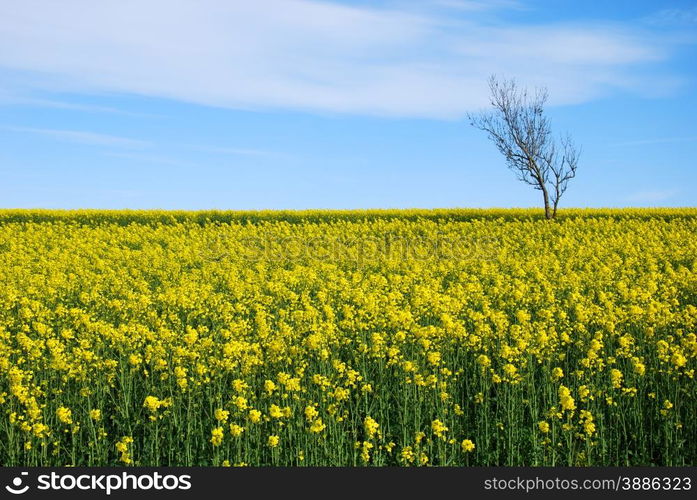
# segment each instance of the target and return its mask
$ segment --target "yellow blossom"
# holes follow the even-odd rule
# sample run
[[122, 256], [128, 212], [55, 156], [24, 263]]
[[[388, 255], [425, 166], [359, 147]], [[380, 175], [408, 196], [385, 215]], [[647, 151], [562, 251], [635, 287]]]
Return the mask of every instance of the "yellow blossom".
[[461, 447], [463, 451], [463, 452], [467, 453], [471, 452], [475, 449], [475, 445], [474, 442], [468, 439], [466, 439], [461, 442]]
[[215, 446], [220, 446], [223, 440], [224, 435], [224, 431], [222, 427], [216, 427], [212, 429], [210, 442]]

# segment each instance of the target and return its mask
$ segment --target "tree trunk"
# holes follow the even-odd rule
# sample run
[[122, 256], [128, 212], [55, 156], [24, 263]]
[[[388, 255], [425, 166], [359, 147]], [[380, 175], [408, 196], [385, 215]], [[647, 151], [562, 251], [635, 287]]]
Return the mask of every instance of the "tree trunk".
[[546, 219], [549, 220], [553, 218], [554, 216], [551, 209], [549, 199], [549, 195], [546, 188], [542, 184], [541, 188], [543, 195], [545, 214]]

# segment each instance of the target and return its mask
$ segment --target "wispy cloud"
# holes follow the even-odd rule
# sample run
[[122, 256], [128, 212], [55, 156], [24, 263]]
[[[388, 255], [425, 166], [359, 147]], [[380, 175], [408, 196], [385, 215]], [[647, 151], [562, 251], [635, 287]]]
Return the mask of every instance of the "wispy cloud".
[[111, 135], [86, 131], [67, 130], [8, 126], [3, 126], [2, 129], [11, 132], [26, 133], [43, 135], [64, 141], [96, 146], [103, 146], [127, 148], [141, 148], [150, 145], [147, 141], [138, 140], [134, 139]]
[[648, 145], [659, 144], [676, 143], [693, 142], [697, 141], [697, 136], [692, 136], [690, 137], [672, 137], [654, 138], [638, 140], [620, 142], [612, 144], [613, 146], [620, 147], [633, 146]]
[[288, 156], [285, 154], [276, 152], [257, 149], [244, 148], [211, 146], [199, 145], [191, 145], [187, 148], [194, 150], [204, 152], [227, 155], [263, 157], [275, 157]]
[[105, 113], [121, 115], [145, 117], [159, 117], [162, 115], [157, 115], [133, 111], [107, 106], [95, 105], [50, 99], [20, 96], [0, 96], [0, 105], [10, 106], [17, 105], [25, 107], [48, 108], [72, 111], [80, 111], [90, 113]]
[[[486, 1], [440, 0], [441, 7], [421, 8], [416, 11], [394, 8], [359, 7], [314, 0], [256, 0], [252, 2], [231, 2], [226, 0], [121, 2], [10, 0], [0, 3], [0, 46], [12, 49], [0, 51], [0, 69], [24, 74], [30, 88], [82, 92], [120, 92], [161, 97], [215, 106], [245, 109], [294, 109], [396, 116], [457, 117], [486, 103], [485, 77], [491, 73], [515, 76], [529, 84], [549, 85], [555, 104], [583, 102], [616, 89], [643, 92], [673, 84], [675, 79], [661, 71], [639, 77], [635, 71], [669, 58], [672, 47], [649, 32], [618, 24], [563, 24], [511, 25], [478, 17]], [[510, 2], [493, 2], [499, 8], [518, 8]], [[459, 10], [456, 16], [449, 15], [445, 5]]]
[[645, 19], [648, 23], [657, 25], [688, 26], [693, 26], [697, 24], [697, 6], [689, 8], [671, 8], [661, 10], [649, 16]]
[[518, 9], [522, 8], [520, 2], [516, 0], [444, 0], [433, 0], [433, 4], [437, 6], [464, 11], [481, 11], [504, 8], [514, 8]]
[[665, 201], [675, 196], [681, 192], [677, 189], [666, 189], [662, 190], [658, 190], [644, 190], [635, 192], [629, 195], [625, 199], [625, 201], [639, 203], [653, 203]]
[[172, 158], [168, 156], [160, 154], [135, 153], [131, 152], [119, 152], [109, 151], [104, 153], [105, 156], [129, 160], [130, 163], [147, 164], [159, 164], [187, 168], [197, 166], [193, 163], [187, 162]]

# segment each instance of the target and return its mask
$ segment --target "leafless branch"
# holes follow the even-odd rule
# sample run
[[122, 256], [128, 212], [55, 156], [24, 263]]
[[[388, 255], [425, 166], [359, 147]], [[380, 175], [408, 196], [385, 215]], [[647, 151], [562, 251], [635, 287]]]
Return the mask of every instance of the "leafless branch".
[[562, 138], [558, 146], [552, 137], [550, 121], [544, 114], [544, 107], [548, 98], [547, 88], [537, 88], [531, 96], [525, 88], [519, 88], [515, 80], [500, 80], [495, 76], [491, 76], [488, 80], [492, 110], [468, 115], [471, 124], [486, 133], [504, 157], [508, 167], [514, 172], [519, 180], [542, 192], [546, 217], [550, 219], [556, 216], [559, 200], [566, 190], [569, 182], [575, 176], [580, 152], [569, 137]]

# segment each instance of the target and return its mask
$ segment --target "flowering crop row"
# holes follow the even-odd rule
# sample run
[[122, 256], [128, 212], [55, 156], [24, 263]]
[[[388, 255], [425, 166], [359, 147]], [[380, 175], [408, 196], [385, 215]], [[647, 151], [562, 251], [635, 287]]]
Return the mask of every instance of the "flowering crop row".
[[0, 211], [0, 465], [611, 465], [694, 465], [697, 461], [697, 211], [693, 209], [566, 211], [556, 223], [542, 220], [536, 211], [429, 211], [241, 213]]

